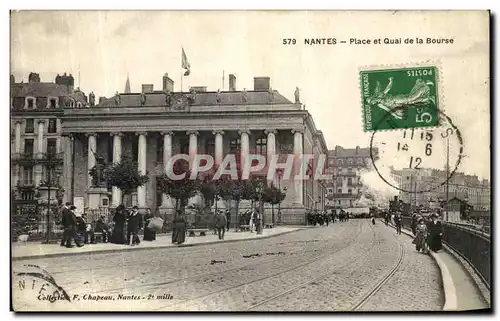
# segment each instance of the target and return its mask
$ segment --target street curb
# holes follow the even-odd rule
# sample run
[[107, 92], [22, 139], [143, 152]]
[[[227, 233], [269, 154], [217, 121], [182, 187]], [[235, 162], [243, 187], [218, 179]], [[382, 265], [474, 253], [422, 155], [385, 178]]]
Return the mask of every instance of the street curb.
[[[445, 263], [441, 259], [438, 255], [429, 250], [430, 257], [431, 256], [437, 264], [440, 270], [442, 279], [443, 289], [445, 296], [445, 302], [442, 308], [443, 311], [457, 311], [458, 307], [456, 289], [455, 287], [448, 269]], [[413, 239], [416, 237], [402, 227], [401, 232]], [[395, 226], [389, 223], [390, 226], [395, 229]]]
[[28, 256], [12, 257], [12, 261], [21, 261], [26, 260], [48, 258], [61, 257], [81, 255], [90, 255], [107, 253], [116, 252], [124, 252], [144, 250], [165, 249], [172, 249], [184, 247], [190, 247], [206, 245], [212, 245], [218, 243], [230, 243], [242, 241], [250, 241], [266, 239], [291, 233], [297, 232], [308, 228], [304, 227], [302, 228], [297, 228], [296, 230], [288, 231], [270, 235], [260, 237], [256, 237], [244, 239], [222, 240], [218, 240], [209, 242], [201, 243], [186, 244], [176, 245], [168, 245], [153, 247], [135, 247], [115, 249], [112, 248], [110, 249], [82, 252], [77, 252], [57, 253], [42, 255], [32, 255]]

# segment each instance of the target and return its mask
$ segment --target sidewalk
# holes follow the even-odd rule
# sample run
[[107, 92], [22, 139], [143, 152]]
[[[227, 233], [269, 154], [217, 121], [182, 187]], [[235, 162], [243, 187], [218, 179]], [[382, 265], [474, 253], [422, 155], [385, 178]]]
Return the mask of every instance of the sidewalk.
[[[436, 253], [430, 251], [430, 254], [436, 261], [441, 271], [442, 278], [445, 295], [445, 304], [442, 310], [455, 311], [463, 311], [481, 309], [487, 309], [491, 307], [486, 301], [471, 276], [462, 265], [454, 256], [444, 249]], [[413, 234], [404, 227], [401, 232], [414, 239]], [[390, 223], [389, 223], [391, 227], [396, 228]]]
[[192, 237], [186, 236], [186, 240], [184, 244], [180, 245], [171, 244], [171, 233], [162, 234], [158, 235], [156, 241], [151, 242], [143, 241], [141, 236], [141, 244], [137, 246], [122, 245], [109, 243], [87, 244], [80, 248], [76, 247], [72, 248], [61, 247], [59, 243], [53, 244], [42, 244], [37, 242], [15, 243], [12, 244], [12, 259], [15, 260], [74, 255], [90, 253], [94, 254], [98, 253], [122, 251], [122, 252], [135, 250], [182, 247], [227, 242], [231, 242], [256, 239], [263, 239], [288, 233], [300, 230], [306, 227], [298, 226], [289, 227], [283, 226], [278, 226], [271, 229], [264, 229], [263, 234], [259, 235], [255, 233], [245, 232], [234, 232], [234, 228], [225, 234], [225, 240], [219, 241], [217, 235], [213, 235], [212, 231], [208, 231], [206, 236], [198, 236]]

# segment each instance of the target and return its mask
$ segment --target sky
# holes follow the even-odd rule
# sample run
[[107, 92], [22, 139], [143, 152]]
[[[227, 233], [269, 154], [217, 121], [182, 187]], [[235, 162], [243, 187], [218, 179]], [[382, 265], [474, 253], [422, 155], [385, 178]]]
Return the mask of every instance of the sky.
[[[293, 101], [295, 88], [299, 86], [301, 100], [313, 117], [316, 127], [322, 131], [329, 149], [338, 145], [348, 148], [369, 147], [371, 140], [381, 151], [380, 169], [393, 165], [397, 168], [405, 167], [409, 159], [394, 150], [403, 133], [395, 132], [377, 134], [372, 141], [372, 134], [363, 132], [359, 70], [367, 66], [389, 67], [431, 61], [440, 67], [440, 105], [462, 134], [464, 156], [457, 170], [484, 178], [490, 178], [489, 41], [489, 22], [486, 12], [408, 12], [274, 11], [270, 12], [214, 11], [20, 11], [11, 14], [11, 73], [19, 80], [27, 81], [29, 72], [39, 72], [42, 81], [53, 81], [57, 74], [72, 73], [76, 83], [84, 92], [109, 97], [117, 91], [123, 92], [126, 78], [129, 74], [132, 92], [140, 92], [142, 84], [152, 84], [160, 90], [162, 77], [166, 72], [175, 82], [175, 91], [181, 88], [181, 47], [185, 50], [191, 66], [191, 76], [182, 78], [184, 92], [191, 86], [207, 86], [209, 90], [228, 90], [228, 74], [236, 74], [238, 90], [253, 88], [253, 77], [266, 76], [271, 77], [271, 87]], [[454, 38], [454, 44], [392, 45], [349, 45], [350, 38], [365, 39], [403, 39], [416, 37]], [[446, 151], [443, 140], [435, 143], [433, 156], [424, 159], [423, 167], [444, 168]], [[349, 43], [340, 45], [304, 45], [304, 38], [335, 38]], [[456, 139], [451, 139], [450, 163], [456, 162], [460, 145]], [[422, 155], [425, 145], [411, 146], [414, 158]], [[296, 45], [283, 45], [283, 38], [296, 39]], [[221, 83], [224, 71], [226, 84]]]

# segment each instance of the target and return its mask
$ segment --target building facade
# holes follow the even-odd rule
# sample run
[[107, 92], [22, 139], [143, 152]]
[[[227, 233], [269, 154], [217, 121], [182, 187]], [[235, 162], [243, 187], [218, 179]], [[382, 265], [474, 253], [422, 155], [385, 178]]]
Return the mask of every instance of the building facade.
[[[361, 148], [358, 146], [353, 149], [347, 149], [337, 145], [335, 149], [328, 152], [328, 167], [327, 171], [331, 178], [327, 188], [327, 206], [333, 208], [351, 208], [355, 206], [355, 202], [361, 195], [363, 185], [361, 179], [361, 172], [372, 169], [372, 156], [370, 152], [370, 148]], [[373, 153], [374, 158], [378, 160], [378, 149], [374, 148]]]
[[61, 119], [64, 107], [78, 108], [87, 106], [87, 96], [78, 89], [74, 89], [74, 78], [70, 75], [57, 76], [54, 82], [41, 82], [39, 74], [29, 73], [28, 82], [16, 82], [15, 78], [11, 75], [11, 186], [16, 199], [23, 200], [34, 200], [38, 193], [48, 186], [52, 187], [54, 198], [62, 199], [62, 182], [61, 175], [63, 164], [61, 139], [62, 130]]
[[[434, 169], [426, 169], [411, 169], [393, 170], [393, 175], [400, 178], [400, 185], [404, 191], [400, 191], [400, 196], [401, 200], [414, 206], [420, 206], [437, 205], [442, 201], [456, 197], [458, 199], [465, 201], [475, 209], [485, 211], [490, 210], [490, 185], [488, 180], [481, 180], [475, 175], [467, 175], [461, 172], [455, 172], [448, 181], [446, 171]], [[445, 194], [448, 187], [448, 196]]]
[[[230, 75], [229, 91], [208, 92], [205, 87], [191, 87], [190, 92], [175, 92], [173, 81], [165, 74], [162, 80], [163, 87], [157, 91], [152, 84], [142, 85], [141, 93], [118, 93], [110, 99], [101, 98], [97, 105], [86, 108], [64, 108], [62, 128], [62, 146], [64, 162], [63, 177], [66, 200], [79, 200], [88, 208], [91, 183], [88, 171], [96, 165], [95, 153], [102, 157], [107, 164], [118, 162], [125, 154], [138, 161], [138, 170], [151, 176], [149, 182], [138, 189], [127, 202], [127, 205], [137, 205], [142, 209], [149, 208], [156, 209], [161, 214], [172, 215], [173, 201], [159, 191], [155, 177], [163, 174], [169, 158], [176, 154], [187, 154], [191, 157], [199, 153], [214, 155], [216, 165], [220, 163], [228, 153], [237, 155], [238, 161], [250, 153], [263, 155], [292, 154], [298, 157], [304, 153], [327, 154], [327, 147], [321, 131], [317, 130], [310, 115], [299, 102], [292, 102], [270, 87], [270, 79], [266, 77], [254, 78], [254, 91], [236, 91], [236, 76]], [[303, 224], [305, 220], [304, 210], [324, 205], [325, 187], [320, 181], [284, 180], [277, 174], [273, 183], [286, 191], [286, 197], [281, 205], [282, 223]], [[121, 191], [113, 187], [109, 192], [109, 200], [99, 206], [116, 206], [120, 203]]]

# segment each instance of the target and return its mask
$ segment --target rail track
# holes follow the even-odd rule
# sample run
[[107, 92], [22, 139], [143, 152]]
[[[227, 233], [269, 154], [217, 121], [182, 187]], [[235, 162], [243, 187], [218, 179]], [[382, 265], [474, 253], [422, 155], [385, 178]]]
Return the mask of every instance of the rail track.
[[[227, 291], [233, 289], [250, 285], [256, 282], [267, 280], [286, 273], [302, 268], [306, 266], [315, 264], [319, 261], [326, 260], [330, 259], [323, 253], [316, 256], [312, 259], [304, 263], [299, 264], [281, 271], [277, 273], [249, 281], [250, 282], [245, 282], [216, 291], [207, 294], [201, 295], [188, 299], [177, 302], [167, 305], [161, 307], [155, 310], [162, 310], [184, 304], [188, 302], [198, 300], [219, 293]], [[347, 248], [356, 242], [360, 235], [362, 228], [362, 224], [359, 225], [359, 230], [351, 240], [344, 246], [328, 253], [330, 256]], [[270, 299], [261, 302], [257, 304], [245, 309], [246, 310], [250, 310], [255, 307], [262, 305], [278, 297], [280, 297], [299, 288], [302, 284], [293, 288], [292, 291], [287, 291], [283, 292], [276, 296]], [[373, 229], [370, 224], [370, 228], [373, 233], [373, 241], [371, 245], [370, 250], [375, 244], [375, 233]], [[197, 278], [200, 276], [196, 276], [192, 278]], [[260, 265], [263, 263], [259, 263], [256, 265]], [[215, 272], [218, 274], [223, 272]]]

